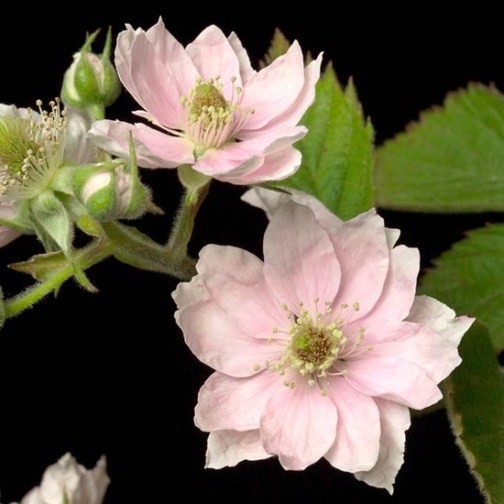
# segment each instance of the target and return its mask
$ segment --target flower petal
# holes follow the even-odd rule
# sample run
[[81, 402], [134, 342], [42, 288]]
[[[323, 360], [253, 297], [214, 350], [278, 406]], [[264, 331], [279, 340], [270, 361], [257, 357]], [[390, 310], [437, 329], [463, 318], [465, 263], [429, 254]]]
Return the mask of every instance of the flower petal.
[[329, 230], [334, 227], [338, 228], [341, 225], [342, 221], [317, 199], [309, 194], [302, 191], [290, 188], [280, 187], [282, 192], [258, 186], [252, 188], [242, 195], [241, 199], [253, 206], [263, 209], [270, 221], [275, 212], [284, 204], [291, 200], [295, 203], [309, 207], [313, 212], [317, 220], [325, 230]]
[[256, 71], [252, 68], [248, 54], [237, 35], [233, 31], [228, 38], [229, 43], [233, 49], [237, 57], [239, 62], [241, 79], [242, 83], [246, 83], [252, 76], [256, 74]]
[[263, 262], [250, 253], [237, 247], [209, 245], [202, 249], [197, 267], [209, 295], [212, 299], [242, 331], [254, 338], [269, 338], [273, 335], [272, 330], [280, 321], [285, 319], [285, 314], [274, 298], [270, 297], [263, 274]]
[[379, 411], [373, 399], [360, 393], [347, 384], [343, 377], [332, 377], [328, 387], [328, 395], [336, 406], [338, 414], [338, 420], [336, 440], [325, 456], [331, 465], [341, 470], [353, 473], [371, 469], [377, 462], [380, 444], [380, 422]]
[[359, 306], [359, 313], [361, 317], [370, 311], [377, 301], [382, 293], [389, 266], [390, 251], [388, 245], [383, 220], [372, 210], [343, 223], [336, 230], [331, 230], [330, 234], [335, 251], [341, 266], [342, 275], [341, 286], [335, 301], [335, 306], [344, 303], [351, 305], [357, 302]]
[[[269, 132], [263, 134], [242, 142], [234, 142], [226, 144], [221, 147], [207, 150], [204, 154], [194, 165], [194, 169], [209, 176], [225, 178], [229, 175], [235, 178], [242, 174], [246, 175], [258, 169], [264, 165], [264, 156], [280, 151], [305, 135], [307, 130], [301, 126], [285, 129], [281, 134]], [[272, 173], [270, 179], [273, 179], [275, 174]]]
[[247, 122], [244, 129], [240, 134], [243, 139], [248, 138], [248, 135], [252, 135], [263, 129], [276, 129], [294, 126], [300, 121], [306, 111], [313, 102], [315, 98], [316, 88], [316, 84], [320, 76], [320, 68], [322, 60], [322, 53], [304, 69], [304, 82], [297, 98], [288, 109], [277, 117], [270, 121], [261, 128], [249, 129], [254, 122]]
[[346, 368], [347, 372], [345, 376], [349, 384], [360, 392], [364, 394], [389, 400], [417, 409], [422, 409], [435, 403], [442, 397], [441, 392], [434, 381], [417, 365], [401, 358], [401, 356], [374, 356], [372, 350], [347, 362]]
[[211, 79], [220, 78], [219, 82], [223, 85], [223, 94], [228, 100], [232, 97], [233, 90], [236, 86], [241, 87], [241, 81], [240, 62], [236, 53], [233, 47], [228, 39], [218, 27], [211, 25], [201, 32], [195, 40], [186, 46], [186, 51], [202, 78], [207, 81]]
[[379, 409], [381, 425], [380, 451], [377, 463], [371, 470], [363, 472], [357, 472], [354, 477], [372, 486], [387, 489], [391, 495], [393, 492], [393, 485], [398, 472], [404, 461], [405, 431], [410, 427], [410, 414], [408, 408], [392, 402], [377, 399], [376, 403]]
[[301, 153], [290, 145], [283, 149], [268, 155], [263, 160], [263, 164], [254, 170], [247, 173], [242, 172], [236, 173], [239, 170], [232, 170], [224, 175], [215, 177], [216, 179], [237, 184], [257, 184], [268, 181], [275, 180], [282, 180], [293, 174], [301, 165]]
[[273, 455], [267, 453], [262, 446], [261, 435], [259, 430], [242, 432], [230, 431], [216, 431], [209, 434], [207, 445], [206, 461], [205, 468], [220, 469], [224, 467], [232, 467], [244, 460], [259, 460], [269, 458]]
[[198, 397], [198, 402], [195, 409], [195, 425], [203, 431], [229, 430], [246, 431], [259, 428], [261, 416], [269, 400], [273, 395], [282, 393], [285, 388], [282, 377], [270, 370], [266, 370], [249, 378], [233, 378], [217, 372], [211, 375], [200, 390]]
[[[422, 369], [425, 374], [435, 383], [439, 383], [451, 373], [461, 362], [456, 345], [441, 335], [436, 333], [425, 327], [418, 325], [418, 328], [411, 337], [406, 336], [404, 339], [381, 343], [373, 346], [373, 357], [377, 356], [384, 357], [396, 357], [412, 363]], [[467, 330], [464, 323], [463, 332]]]
[[185, 112], [181, 102], [182, 91], [181, 87], [167, 64], [167, 56], [172, 65], [176, 65], [181, 74], [193, 73], [192, 86], [196, 82], [197, 74], [190, 61], [184, 61], [182, 57], [183, 49], [180, 45], [164, 28], [161, 20], [157, 25], [151, 29], [149, 38], [143, 30], [132, 32], [131, 28], [119, 34], [117, 43], [116, 56], [116, 64], [120, 79], [142, 107], [155, 117], [157, 121], [170, 128], [181, 129], [185, 120]]
[[454, 311], [450, 308], [436, 299], [426, 296], [417, 296], [414, 302], [407, 320], [424, 325], [433, 331], [437, 333], [444, 339], [450, 342], [452, 346], [458, 346], [464, 333], [470, 328], [475, 319], [468, 317], [456, 317]]
[[301, 301], [304, 305], [304, 309], [315, 314], [324, 304], [333, 300], [340, 284], [341, 271], [330, 240], [326, 232], [318, 224], [312, 211], [306, 207], [289, 202], [277, 211], [273, 217], [265, 233], [264, 239], [265, 277], [270, 290], [280, 302], [286, 304], [289, 311], [298, 315]]
[[94, 143], [108, 152], [124, 159], [129, 159], [129, 134], [133, 135], [138, 165], [146, 168], [174, 168], [186, 163], [194, 162], [193, 145], [185, 139], [165, 134], [140, 123], [130, 124], [119, 121], [102, 120], [95, 122], [92, 128], [88, 134]]
[[408, 314], [415, 298], [418, 274], [420, 266], [420, 258], [418, 249], [403, 246], [399, 246], [390, 251], [390, 259], [389, 268], [381, 295], [371, 312], [367, 315], [366, 319], [371, 320], [375, 323], [379, 320], [389, 321], [396, 320], [403, 320]]
[[166, 29], [161, 16], [157, 24], [147, 30], [146, 35], [155, 50], [158, 54], [160, 61], [164, 63], [164, 67], [170, 74], [174, 78], [179, 94], [185, 96], [195, 85], [199, 75], [197, 70], [182, 44]]
[[299, 380], [294, 390], [288, 387], [272, 396], [267, 404], [261, 419], [261, 429], [264, 447], [267, 452], [278, 455], [280, 462], [285, 469], [296, 470], [301, 470], [323, 457], [336, 440], [337, 412], [335, 405], [327, 396], [323, 396], [316, 386], [310, 386], [303, 380]]
[[214, 369], [231, 376], [242, 377], [253, 375], [260, 368], [264, 366], [266, 361], [275, 361], [282, 351], [282, 347], [269, 344], [267, 339], [261, 339], [250, 336], [241, 330], [238, 326], [214, 301], [210, 300], [181, 308], [176, 314], [177, 323], [182, 328], [186, 342], [192, 351], [200, 360]]
[[7, 245], [20, 236], [21, 236], [22, 233], [15, 229], [5, 226], [1, 226], [0, 224], [0, 247], [3, 247]]
[[244, 110], [254, 110], [254, 114], [249, 117], [244, 127], [244, 131], [260, 129], [291, 108], [302, 92], [305, 80], [304, 58], [298, 43], [294, 42], [286, 53], [278, 58], [269, 65], [250, 78], [244, 87], [240, 106]]
[[95, 157], [95, 148], [86, 134], [91, 127], [92, 121], [88, 114], [72, 108], [66, 107], [67, 119], [67, 125], [65, 130], [64, 145], [64, 152], [65, 160], [77, 165], [94, 162]]

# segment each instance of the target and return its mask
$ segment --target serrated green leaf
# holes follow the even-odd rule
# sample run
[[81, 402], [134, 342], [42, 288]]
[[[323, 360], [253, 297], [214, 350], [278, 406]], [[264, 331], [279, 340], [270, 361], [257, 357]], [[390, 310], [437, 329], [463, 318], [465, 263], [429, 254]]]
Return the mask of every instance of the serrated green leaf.
[[264, 57], [260, 62], [260, 68], [263, 68], [269, 65], [276, 59], [280, 56], [286, 53], [290, 46], [290, 42], [284, 35], [279, 28], [276, 28], [271, 42], [267, 52]]
[[444, 253], [441, 257], [434, 261], [435, 267], [427, 272], [422, 281], [420, 292], [436, 297], [454, 308], [457, 312], [476, 316], [488, 329], [496, 351], [503, 351], [504, 345], [504, 224], [493, 224], [485, 228], [476, 230], [469, 233], [467, 238], [455, 244], [452, 249]]
[[475, 324], [462, 339], [460, 350], [463, 362], [446, 382], [446, 399], [448, 415], [458, 444], [462, 451], [481, 490], [489, 504], [504, 504], [504, 377], [500, 371], [486, 328], [479, 324]]
[[347, 219], [369, 209], [373, 203], [372, 171], [373, 167], [373, 130], [371, 124], [364, 120], [353, 83], [350, 81], [345, 91], [339, 84], [332, 66], [328, 66], [317, 85], [315, 102], [301, 121], [308, 129], [307, 136], [295, 145], [303, 155], [302, 166], [294, 175], [281, 184], [305, 191], [315, 196], [341, 218]]
[[504, 211], [504, 96], [494, 88], [474, 84], [464, 90], [448, 95], [443, 107], [434, 109], [424, 113], [419, 122], [410, 126], [407, 131], [390, 140], [377, 150], [376, 189], [377, 205], [384, 208], [432, 212], [457, 212]]

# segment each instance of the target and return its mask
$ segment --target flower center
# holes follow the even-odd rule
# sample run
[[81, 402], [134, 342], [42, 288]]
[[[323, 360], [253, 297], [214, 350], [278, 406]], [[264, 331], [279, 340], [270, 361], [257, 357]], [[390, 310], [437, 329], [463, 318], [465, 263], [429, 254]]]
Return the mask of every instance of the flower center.
[[324, 376], [338, 355], [343, 338], [343, 334], [340, 328], [334, 323], [325, 325], [318, 320], [309, 315], [307, 311], [303, 311], [290, 328], [289, 333], [293, 336], [287, 351], [287, 356], [291, 366], [299, 372], [302, 376], [313, 374], [319, 377]]
[[[299, 303], [299, 308], [291, 312], [285, 304], [283, 307], [291, 324], [287, 331], [282, 331], [277, 328], [273, 328], [273, 334], [284, 334], [281, 338], [272, 337], [268, 340], [270, 344], [277, 344], [282, 347], [280, 357], [273, 362], [265, 361], [265, 367], [282, 375], [286, 375], [288, 369], [306, 379], [309, 385], [317, 385], [323, 395], [327, 395], [327, 377], [347, 374], [346, 363], [350, 356], [355, 356], [365, 337], [364, 328], [352, 329], [345, 328], [351, 321], [355, 313], [359, 311], [359, 303], [349, 305], [345, 303], [340, 305], [338, 313], [334, 313], [330, 302], [325, 303], [325, 309], [322, 313], [317, 307], [319, 301], [316, 297], [314, 314], [303, 308], [303, 303]], [[283, 381], [286, 386], [294, 389], [295, 383], [290, 372], [291, 379]], [[258, 364], [253, 369], [258, 372], [262, 366]], [[365, 351], [371, 350], [372, 346], [366, 346]]]
[[194, 154], [196, 158], [200, 158], [207, 149], [219, 147], [228, 141], [233, 140], [233, 134], [242, 126], [245, 119], [252, 111], [243, 111], [239, 106], [242, 90], [239, 86], [235, 86], [236, 78], [232, 77], [232, 94], [230, 102], [223, 95], [223, 86], [218, 77], [207, 81], [198, 79], [195, 86], [187, 95], [182, 97], [181, 101], [187, 112], [185, 132], [185, 136], [195, 144]]
[[65, 113], [61, 112], [59, 100], [49, 103], [50, 108], [49, 112], [42, 110], [40, 99], [37, 103], [40, 115], [29, 109], [25, 117], [7, 116], [0, 118], [0, 198], [5, 195], [13, 200], [26, 199], [31, 198], [46, 188], [55, 172], [60, 166], [63, 160], [63, 140], [66, 123]]

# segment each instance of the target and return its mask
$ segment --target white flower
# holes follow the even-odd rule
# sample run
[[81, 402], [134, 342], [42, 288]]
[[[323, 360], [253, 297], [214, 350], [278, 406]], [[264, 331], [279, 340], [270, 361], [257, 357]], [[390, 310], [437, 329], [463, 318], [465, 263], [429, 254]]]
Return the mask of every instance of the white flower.
[[67, 453], [54, 464], [48, 467], [44, 473], [40, 486], [34, 488], [22, 499], [21, 504], [101, 504], [110, 481], [106, 471], [106, 460], [103, 455], [92, 470], [88, 470], [78, 463], [71, 454]]

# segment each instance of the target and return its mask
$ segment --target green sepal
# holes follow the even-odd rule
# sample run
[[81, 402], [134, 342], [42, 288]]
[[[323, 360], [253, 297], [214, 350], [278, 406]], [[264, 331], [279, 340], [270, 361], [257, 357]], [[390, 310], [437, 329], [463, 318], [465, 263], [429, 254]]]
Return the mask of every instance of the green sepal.
[[72, 256], [72, 244], [74, 232], [74, 227], [69, 215], [64, 205], [52, 191], [46, 190], [30, 200], [30, 205], [32, 221], [35, 230], [39, 238], [48, 252], [52, 252], [61, 250], [74, 269], [75, 277], [81, 286], [87, 290], [93, 292], [97, 290], [87, 278], [83, 271], [74, 262]]
[[54, 275], [54, 272], [62, 269], [68, 265], [69, 261], [63, 252], [59, 251], [57, 252], [51, 252], [43, 254], [38, 254], [25, 261], [10, 264], [9, 268], [15, 271], [31, 275], [36, 281], [44, 282]]

